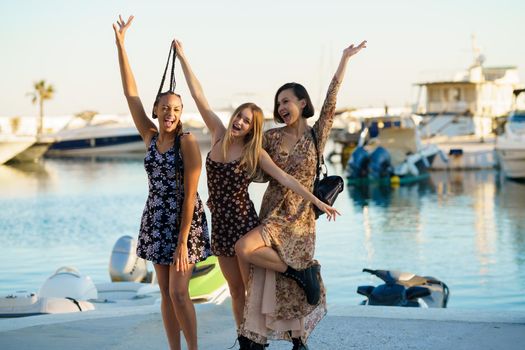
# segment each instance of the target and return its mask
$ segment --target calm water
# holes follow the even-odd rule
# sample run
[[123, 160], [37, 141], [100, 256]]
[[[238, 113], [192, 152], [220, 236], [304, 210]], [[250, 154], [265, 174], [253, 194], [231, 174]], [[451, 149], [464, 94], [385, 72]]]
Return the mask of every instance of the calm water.
[[[446, 282], [451, 289], [450, 308], [525, 310], [525, 184], [503, 180], [497, 171], [471, 171], [467, 172], [434, 172], [428, 182], [401, 188], [346, 188], [337, 201], [337, 206], [343, 214], [335, 224], [319, 219], [316, 257], [321, 261], [323, 278], [328, 289], [328, 302], [336, 304], [357, 304], [362, 298], [354, 292], [360, 284], [377, 284], [378, 280], [361, 272], [362, 268], [394, 269], [434, 276]], [[113, 243], [122, 235], [137, 235], [140, 218], [147, 194], [147, 184], [141, 158], [124, 160], [81, 160], [47, 159], [38, 164], [0, 167], [0, 295], [23, 289], [36, 292], [46, 278], [62, 265], [74, 266], [98, 282], [109, 281], [108, 264]], [[266, 185], [254, 184], [251, 189], [252, 197], [258, 206]], [[208, 198], [203, 174], [199, 190], [203, 199]], [[331, 168], [332, 173], [342, 171]]]

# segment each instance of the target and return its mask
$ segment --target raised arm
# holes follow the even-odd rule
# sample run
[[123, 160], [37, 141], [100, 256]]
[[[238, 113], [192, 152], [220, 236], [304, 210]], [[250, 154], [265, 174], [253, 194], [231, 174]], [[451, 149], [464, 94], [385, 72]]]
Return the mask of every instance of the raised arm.
[[199, 147], [195, 137], [191, 133], [181, 137], [181, 150], [183, 155], [184, 175], [184, 197], [182, 207], [182, 211], [180, 228], [177, 246], [175, 253], [174, 260], [176, 266], [176, 270], [185, 272], [189, 269], [188, 246], [188, 239], [192, 221], [197, 193], [198, 182], [201, 171], [201, 157]]
[[214, 113], [210, 107], [201, 85], [199, 81], [193, 72], [185, 55], [181, 42], [174, 39], [173, 44], [179, 57], [184, 75], [192, 96], [202, 117], [212, 136], [212, 144], [215, 144], [216, 141], [224, 135], [225, 127], [219, 117]]
[[152, 137], [157, 131], [155, 124], [148, 118], [138, 94], [138, 91], [133, 73], [131, 69], [125, 48], [125, 33], [130, 26], [135, 16], [130, 16], [126, 23], [119, 14], [118, 22], [113, 24], [118, 52], [119, 63], [122, 82], [124, 93], [135, 125], [146, 145], [148, 147]]
[[336, 71], [334, 77], [339, 83], [341, 83], [343, 79], [346, 72], [346, 70], [347, 64], [349, 59], [360, 51], [364, 48], [366, 48], [367, 40], [363, 41], [356, 47], [353, 44], [343, 50], [343, 53], [340, 62]]
[[292, 176], [286, 173], [273, 162], [271, 158], [265, 150], [261, 150], [260, 159], [260, 166], [263, 171], [278, 181], [282, 185], [290, 189], [308, 201], [312, 203], [327, 215], [328, 220], [335, 220], [336, 216], [341, 214], [336, 209], [326, 204], [317, 198]]
[[319, 118], [316, 122], [313, 127], [317, 135], [319, 148], [322, 154], [327, 139], [333, 124], [337, 97], [340, 85], [342, 83], [346, 70], [349, 59], [363, 49], [366, 48], [367, 41], [363, 41], [357, 46], [351, 45], [343, 50], [340, 62], [331, 82], [328, 89], [326, 97], [321, 110]]

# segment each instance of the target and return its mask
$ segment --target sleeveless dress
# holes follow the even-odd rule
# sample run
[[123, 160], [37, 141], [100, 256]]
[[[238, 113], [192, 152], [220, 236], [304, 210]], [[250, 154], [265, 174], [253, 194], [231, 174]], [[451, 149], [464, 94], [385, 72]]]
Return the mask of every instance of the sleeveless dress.
[[212, 228], [211, 245], [213, 254], [219, 256], [231, 257], [235, 256], [235, 243], [245, 234], [254, 228], [258, 226], [260, 222], [253, 203], [249, 197], [248, 188], [251, 179], [238, 159], [231, 162], [225, 163], [215, 161], [210, 158], [209, 152], [206, 159], [206, 166], [209, 197], [207, 203], [212, 215]]
[[[180, 140], [182, 136], [177, 136], [172, 148], [164, 153], [158, 152], [156, 145], [158, 133], [152, 139], [147, 151], [144, 161], [145, 170], [148, 176], [149, 192], [142, 217], [137, 247], [137, 255], [155, 264], [170, 265], [174, 263], [173, 256], [177, 245], [180, 228], [184, 195], [184, 168], [182, 154], [180, 147]], [[204, 260], [211, 254], [209, 241], [207, 221], [205, 215], [203, 205], [197, 192], [192, 221], [188, 238], [188, 259], [191, 264]]]

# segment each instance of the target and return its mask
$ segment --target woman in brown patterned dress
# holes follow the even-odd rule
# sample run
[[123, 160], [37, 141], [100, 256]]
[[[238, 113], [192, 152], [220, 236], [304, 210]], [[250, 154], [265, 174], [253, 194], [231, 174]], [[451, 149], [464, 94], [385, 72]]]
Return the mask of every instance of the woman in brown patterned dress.
[[[319, 273], [319, 264], [313, 259], [315, 244], [315, 217], [311, 205], [295, 194], [271, 179], [263, 198], [260, 216], [262, 224], [245, 235], [235, 246], [239, 258], [255, 265], [251, 272], [247, 292], [243, 324], [241, 326], [241, 335], [253, 341], [251, 347], [264, 345], [268, 338], [292, 340], [295, 349], [306, 349], [306, 340], [313, 329], [326, 313], [325, 290]], [[307, 92], [302, 85], [295, 83], [287, 83], [276, 92], [274, 110], [274, 120], [287, 124], [281, 128], [271, 129], [265, 133], [263, 146], [277, 165], [287, 173], [293, 176], [307, 188], [312, 188], [316, 171], [316, 150], [312, 139], [311, 130], [305, 119], [314, 115], [313, 107]], [[366, 40], [356, 47], [352, 45], [344, 50], [339, 66], [330, 84], [319, 118], [312, 127], [318, 140], [319, 152], [323, 152], [333, 121], [337, 93], [345, 72], [348, 60], [366, 46]], [[315, 280], [309, 281], [312, 276]]]
[[208, 205], [212, 214], [212, 252], [219, 257], [219, 264], [229, 286], [232, 299], [232, 306], [235, 320], [238, 328], [242, 320], [245, 297], [245, 284], [241, 271], [247, 270], [249, 266], [241, 267], [235, 253], [235, 244], [243, 235], [261, 224], [248, 193], [248, 186], [259, 167], [282, 186], [289, 188], [306, 201], [311, 201], [331, 218], [335, 217], [337, 211], [319, 200], [297, 181], [274, 164], [267, 152], [262, 149], [263, 121], [264, 117], [261, 109], [253, 103], [244, 103], [234, 111], [226, 128], [210, 107], [200, 83], [194, 74], [185, 55], [182, 45], [178, 40], [174, 40], [174, 45], [192, 96], [211, 134], [212, 146], [206, 160], [209, 194]]

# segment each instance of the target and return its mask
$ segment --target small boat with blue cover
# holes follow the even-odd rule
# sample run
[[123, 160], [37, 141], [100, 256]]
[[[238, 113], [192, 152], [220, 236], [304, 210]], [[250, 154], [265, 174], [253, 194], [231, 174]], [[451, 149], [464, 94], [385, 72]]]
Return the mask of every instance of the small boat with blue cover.
[[410, 116], [396, 116], [386, 115], [380, 117], [364, 118], [358, 145], [351, 155], [346, 167], [348, 185], [364, 185], [368, 184], [393, 185], [406, 184], [420, 181], [429, 177], [428, 171], [435, 157], [439, 156], [446, 158], [437, 146], [431, 144], [427, 145], [422, 144], [415, 122]]

